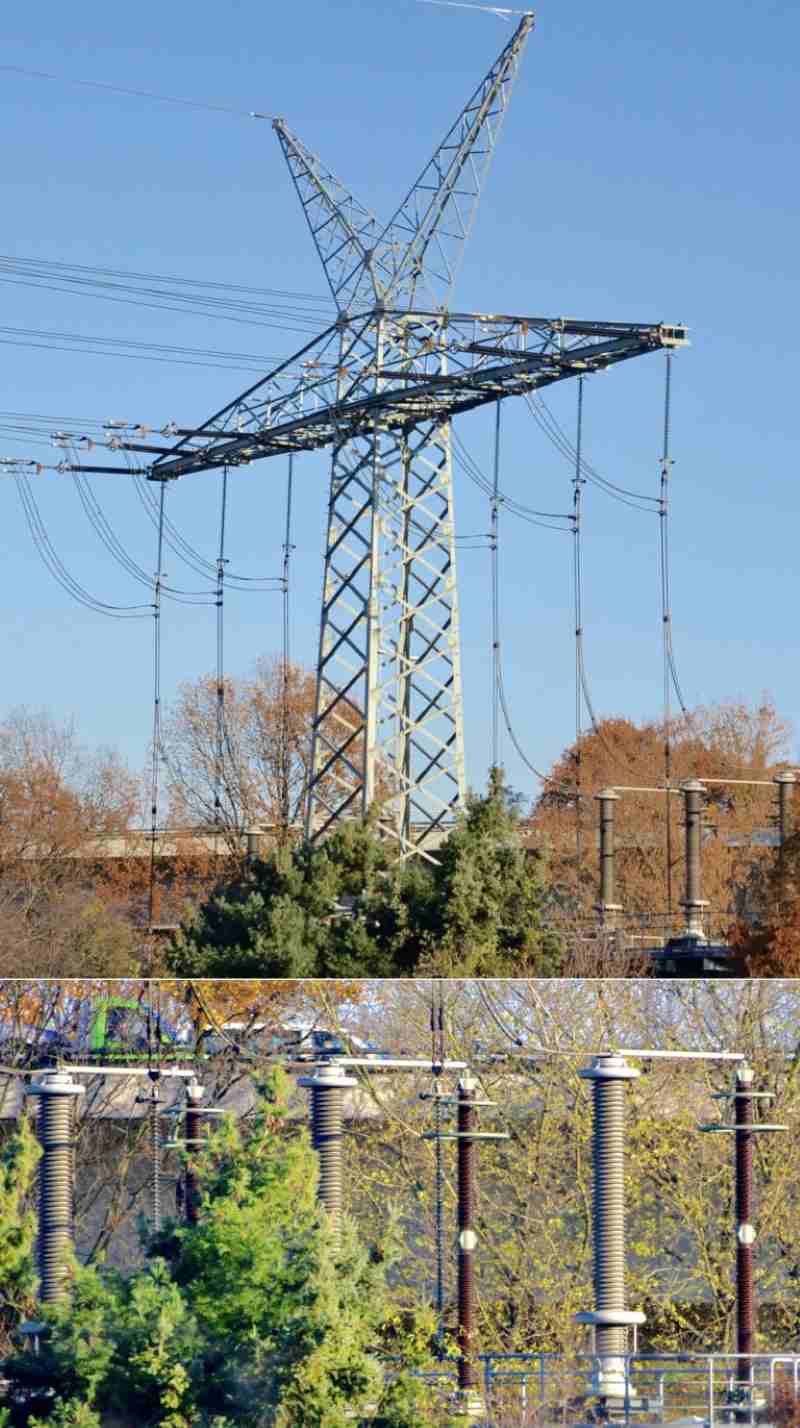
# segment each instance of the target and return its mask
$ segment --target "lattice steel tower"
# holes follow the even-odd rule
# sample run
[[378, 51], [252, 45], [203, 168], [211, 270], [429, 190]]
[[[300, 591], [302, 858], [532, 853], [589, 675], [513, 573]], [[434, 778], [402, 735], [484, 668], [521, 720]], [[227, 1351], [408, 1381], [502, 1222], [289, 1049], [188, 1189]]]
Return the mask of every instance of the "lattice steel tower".
[[401, 857], [428, 849], [465, 799], [458, 604], [454, 541], [450, 423], [455, 414], [686, 341], [685, 328], [643, 324], [455, 312], [446, 306], [534, 16], [526, 15], [387, 225], [379, 223], [277, 118], [273, 123], [337, 307], [337, 320], [315, 339], [170, 448], [120, 441], [121, 448], [158, 453], [148, 475], [155, 481], [329, 445], [333, 450], [306, 829], [307, 838], [319, 839], [342, 818], [363, 814], [378, 800], [381, 828], [396, 839]]
[[[465, 788], [459, 618], [455, 559], [450, 422], [437, 416], [398, 430], [376, 421], [372, 430], [335, 441], [332, 460], [310, 784], [306, 831], [311, 837], [354, 806], [365, 812], [377, 795], [383, 800], [383, 818], [408, 852], [420, 831], [428, 836], [464, 801]], [[429, 375], [446, 370], [447, 352], [436, 352], [430, 325], [410, 316], [418, 308], [444, 313], [533, 17], [527, 14], [390, 220], [383, 226], [278, 119], [273, 123], [341, 318], [339, 396], [378, 391], [419, 371]], [[350, 316], [372, 308], [373, 319], [365, 330]]]

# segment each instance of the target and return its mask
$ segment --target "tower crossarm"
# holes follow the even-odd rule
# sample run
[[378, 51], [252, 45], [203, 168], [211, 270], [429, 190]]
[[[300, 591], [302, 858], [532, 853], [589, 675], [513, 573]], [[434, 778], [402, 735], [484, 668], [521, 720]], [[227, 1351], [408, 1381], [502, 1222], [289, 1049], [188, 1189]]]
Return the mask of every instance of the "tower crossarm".
[[[518, 395], [665, 348], [686, 345], [687, 335], [683, 326], [401, 311], [380, 310], [339, 323], [243, 394], [152, 466], [153, 478], [164, 479], [295, 451], [312, 450], [376, 432], [409, 431], [422, 422], [445, 422], [457, 414], [506, 397]], [[378, 362], [369, 335], [379, 320], [395, 334], [386, 358]]]
[[392, 275], [376, 249], [376, 242], [382, 226], [377, 218], [356, 199], [345, 186], [287, 127], [282, 119], [276, 118], [273, 124], [319, 257], [334, 299], [341, 313], [383, 299]]
[[478, 205], [481, 191], [502, 124], [527, 38], [534, 25], [533, 13], [525, 13], [512, 36], [453, 124], [380, 236], [377, 251], [393, 273], [388, 292], [394, 305], [414, 307], [421, 297], [437, 306], [445, 306], [453, 286], [458, 266]]

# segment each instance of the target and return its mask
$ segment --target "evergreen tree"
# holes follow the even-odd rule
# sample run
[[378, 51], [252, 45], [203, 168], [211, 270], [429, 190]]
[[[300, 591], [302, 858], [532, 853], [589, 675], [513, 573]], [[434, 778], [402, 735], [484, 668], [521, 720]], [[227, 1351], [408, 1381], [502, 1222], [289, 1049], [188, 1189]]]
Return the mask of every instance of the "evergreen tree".
[[[349, 1428], [367, 1419], [386, 1428], [413, 1428], [436, 1421], [426, 1408], [427, 1389], [407, 1369], [426, 1355], [434, 1323], [428, 1313], [413, 1314], [400, 1330], [390, 1311], [386, 1277], [395, 1257], [391, 1229], [379, 1252], [368, 1252], [346, 1221], [339, 1243], [316, 1199], [316, 1160], [305, 1133], [285, 1133], [286, 1080], [279, 1070], [263, 1085], [256, 1115], [244, 1125], [226, 1117], [197, 1160], [202, 1193], [198, 1225], [170, 1225], [147, 1241], [147, 1264], [132, 1273], [73, 1264], [69, 1299], [39, 1310], [48, 1327], [38, 1354], [26, 1352], [7, 1358], [2, 1368], [9, 1385], [0, 1399], [0, 1421], [28, 1428], [238, 1428]], [[387, 1344], [406, 1366], [386, 1383]]]
[[35, 1305], [36, 1276], [34, 1262], [36, 1228], [33, 1193], [40, 1148], [28, 1117], [23, 1116], [0, 1152], [0, 1346], [4, 1349], [10, 1346], [9, 1333], [14, 1326], [33, 1312]]
[[493, 770], [487, 795], [469, 798], [466, 809], [437, 850], [435, 864], [419, 858], [398, 863], [391, 845], [377, 837], [375, 812], [363, 822], [346, 821], [321, 845], [279, 849], [228, 885], [219, 887], [191, 922], [179, 931], [167, 956], [170, 971], [181, 977], [393, 977], [425, 974], [455, 976], [558, 975], [561, 953], [557, 939], [542, 928], [542, 910], [546, 894], [543, 861], [523, 846], [515, 800], [503, 784], [501, 770]]

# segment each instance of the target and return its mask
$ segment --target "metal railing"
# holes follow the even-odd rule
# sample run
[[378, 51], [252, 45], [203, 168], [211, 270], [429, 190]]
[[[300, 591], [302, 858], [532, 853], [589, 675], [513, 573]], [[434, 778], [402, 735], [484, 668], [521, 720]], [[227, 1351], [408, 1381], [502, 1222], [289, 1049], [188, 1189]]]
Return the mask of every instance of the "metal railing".
[[[628, 1428], [642, 1428], [648, 1424], [681, 1424], [681, 1428], [729, 1428], [733, 1425], [762, 1425], [772, 1422], [770, 1411], [779, 1393], [786, 1393], [794, 1400], [800, 1399], [800, 1353], [747, 1355], [686, 1353], [662, 1354], [637, 1352], [626, 1355], [628, 1386], [626, 1399], [613, 1414], [613, 1421]], [[588, 1411], [597, 1397], [594, 1387], [600, 1359], [592, 1354], [525, 1353], [517, 1352], [480, 1354], [485, 1415], [478, 1421], [487, 1428], [566, 1428], [586, 1422]], [[444, 1390], [455, 1385], [456, 1360], [445, 1360], [439, 1368], [420, 1374]]]

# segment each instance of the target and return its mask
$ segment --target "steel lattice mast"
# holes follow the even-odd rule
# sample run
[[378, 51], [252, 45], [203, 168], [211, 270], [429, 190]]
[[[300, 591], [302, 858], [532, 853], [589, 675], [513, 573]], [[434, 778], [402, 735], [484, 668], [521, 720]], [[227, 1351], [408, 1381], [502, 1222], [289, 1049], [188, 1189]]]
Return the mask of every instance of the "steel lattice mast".
[[686, 340], [684, 329], [654, 324], [606, 323], [451, 312], [446, 305], [534, 16], [527, 14], [388, 223], [383, 226], [277, 118], [273, 123], [339, 313], [331, 327], [171, 448], [145, 448], [158, 454], [150, 474], [159, 480], [289, 452], [333, 447], [306, 831], [309, 840], [320, 838], [343, 817], [365, 814], [377, 799], [382, 830], [397, 840], [401, 857], [427, 850], [464, 801], [465, 788], [459, 624], [455, 558], [450, 421], [458, 413]]
[[[420, 832], [423, 843], [463, 803], [465, 792], [462, 697], [449, 418], [437, 415], [408, 429], [390, 429], [377, 420], [370, 430], [334, 442], [324, 574], [306, 837], [318, 836], [354, 807], [363, 814], [379, 796], [383, 822], [408, 854]], [[277, 119], [275, 128], [342, 321], [337, 399], [353, 397], [355, 375], [359, 393], [381, 395], [393, 381], [421, 370], [418, 340], [404, 316], [419, 303], [440, 312], [445, 308], [533, 17], [527, 15], [385, 228]], [[354, 340], [349, 314], [372, 307], [375, 319]], [[435, 370], [446, 371], [446, 356], [442, 352]]]

